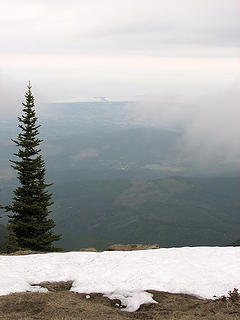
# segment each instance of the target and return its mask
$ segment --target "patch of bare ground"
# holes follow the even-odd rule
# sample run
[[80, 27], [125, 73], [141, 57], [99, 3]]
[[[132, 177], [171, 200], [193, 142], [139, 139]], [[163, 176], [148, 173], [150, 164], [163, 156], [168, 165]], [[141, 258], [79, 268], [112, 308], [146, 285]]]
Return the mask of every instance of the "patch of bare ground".
[[32, 284], [32, 286], [40, 286], [44, 288], [48, 289], [48, 291], [53, 292], [65, 291], [69, 291], [71, 289], [73, 281], [67, 281], [51, 282], [45, 281], [47, 282], [42, 282], [39, 284]]
[[115, 244], [110, 246], [105, 250], [110, 251], [130, 251], [143, 250], [158, 249], [161, 247], [157, 244], [148, 245], [140, 244], [129, 244], [125, 245], [119, 244]]
[[38, 254], [43, 254], [47, 252], [34, 251], [30, 250], [20, 250], [18, 251], [17, 251], [9, 253], [0, 253], [0, 255], [14, 256], [23, 255]]
[[97, 249], [93, 248], [82, 248], [78, 251], [85, 252], [98, 252]]
[[201, 300], [195, 297], [184, 294], [171, 294], [167, 292], [150, 291], [153, 295], [158, 304], [154, 304], [142, 305], [138, 311], [130, 313], [119, 309], [118, 305], [120, 301], [110, 300], [101, 294], [91, 294], [90, 297], [85, 294], [80, 294], [68, 291], [73, 282], [56, 282], [54, 283], [46, 282], [39, 284], [51, 291], [44, 293], [33, 293], [29, 292], [21, 293], [16, 293], [4, 296], [0, 296], [0, 319], [5, 320], [41, 320], [45, 319], [52, 320], [103, 320], [107, 319], [116, 320], [134, 319], [155, 320], [240, 320], [240, 300], [233, 301], [229, 299], [209, 300]]

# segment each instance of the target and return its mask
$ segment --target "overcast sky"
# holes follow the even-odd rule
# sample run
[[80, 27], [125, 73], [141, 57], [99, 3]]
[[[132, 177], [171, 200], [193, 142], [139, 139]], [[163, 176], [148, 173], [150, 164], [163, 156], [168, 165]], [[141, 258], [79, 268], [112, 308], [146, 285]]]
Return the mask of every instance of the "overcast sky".
[[219, 90], [236, 85], [239, 81], [240, 63], [240, 0], [234, 0], [78, 0], [0, 0], [0, 76], [1, 94], [8, 91], [5, 84], [14, 83], [14, 87], [25, 88], [27, 81], [31, 80], [35, 90], [40, 92], [44, 99], [52, 101], [84, 98], [98, 96], [127, 99], [152, 94], [156, 95], [159, 91], [168, 90], [187, 92]]

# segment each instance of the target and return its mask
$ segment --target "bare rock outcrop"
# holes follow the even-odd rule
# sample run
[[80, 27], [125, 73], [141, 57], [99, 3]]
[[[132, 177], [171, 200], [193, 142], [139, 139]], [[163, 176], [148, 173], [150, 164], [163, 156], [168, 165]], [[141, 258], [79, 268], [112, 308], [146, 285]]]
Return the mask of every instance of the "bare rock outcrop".
[[109, 246], [106, 250], [109, 251], [126, 251], [143, 250], [158, 249], [161, 247], [157, 244], [148, 245], [140, 244], [129, 244], [125, 245], [119, 244]]
[[98, 251], [94, 248], [82, 248], [78, 251], [85, 252], [96, 252]]

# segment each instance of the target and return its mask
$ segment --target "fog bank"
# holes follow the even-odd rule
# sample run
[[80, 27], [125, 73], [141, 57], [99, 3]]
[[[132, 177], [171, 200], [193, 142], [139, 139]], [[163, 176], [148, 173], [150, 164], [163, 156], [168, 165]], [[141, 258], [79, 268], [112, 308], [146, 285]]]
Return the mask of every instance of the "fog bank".
[[177, 147], [179, 150], [179, 157], [184, 158], [186, 162], [188, 158], [193, 159], [198, 162], [204, 164], [214, 163], [214, 161], [230, 164], [231, 163], [240, 165], [240, 128], [239, 124], [240, 112], [240, 94], [236, 85], [226, 90], [210, 93], [185, 94], [172, 92], [163, 92], [157, 95], [150, 95], [143, 96], [139, 102], [131, 103], [127, 106], [127, 111], [139, 124], [139, 126], [154, 126], [166, 128], [173, 130], [181, 131], [183, 134], [181, 141]]

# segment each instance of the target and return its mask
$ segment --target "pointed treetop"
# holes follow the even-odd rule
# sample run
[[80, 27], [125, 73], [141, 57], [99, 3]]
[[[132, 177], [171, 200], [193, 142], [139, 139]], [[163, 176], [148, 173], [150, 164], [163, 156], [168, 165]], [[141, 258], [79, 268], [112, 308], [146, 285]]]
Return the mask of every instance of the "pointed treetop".
[[29, 79], [28, 86], [29, 91], [31, 88], [32, 88], [30, 82], [30, 81]]

